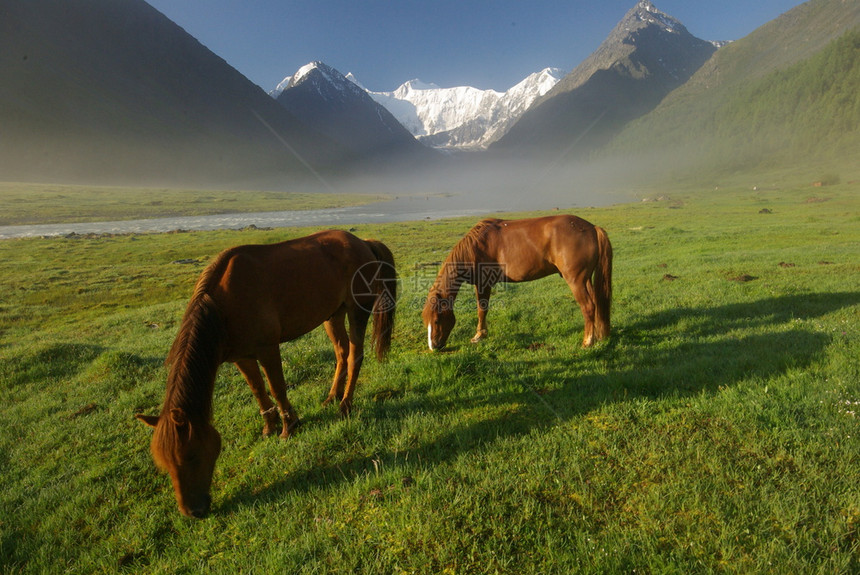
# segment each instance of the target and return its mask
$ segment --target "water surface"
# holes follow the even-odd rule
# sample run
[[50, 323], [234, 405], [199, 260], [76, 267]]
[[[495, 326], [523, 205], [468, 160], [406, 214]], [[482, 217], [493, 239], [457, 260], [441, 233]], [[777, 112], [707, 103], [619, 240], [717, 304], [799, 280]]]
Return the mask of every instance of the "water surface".
[[197, 231], [223, 229], [239, 229], [251, 226], [262, 228], [293, 227], [338, 227], [362, 224], [441, 219], [473, 215], [477, 219], [484, 215], [508, 211], [526, 211], [558, 208], [571, 213], [577, 206], [597, 206], [629, 201], [629, 199], [618, 194], [582, 195], [569, 194], [562, 198], [538, 197], [525, 190], [521, 194], [490, 195], [486, 194], [406, 196], [383, 202], [359, 206], [316, 210], [302, 210], [175, 217], [132, 220], [51, 224], [0, 226], [0, 239], [69, 235], [74, 234], [117, 234], [166, 232], [178, 230]]

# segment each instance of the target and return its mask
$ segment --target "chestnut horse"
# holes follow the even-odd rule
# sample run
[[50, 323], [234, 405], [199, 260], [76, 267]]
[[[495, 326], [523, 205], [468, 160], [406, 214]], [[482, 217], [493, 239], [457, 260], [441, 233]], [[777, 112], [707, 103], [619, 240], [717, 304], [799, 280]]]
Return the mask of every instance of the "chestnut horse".
[[455, 246], [443, 264], [428, 295], [422, 314], [430, 350], [438, 350], [444, 347], [455, 324], [454, 303], [462, 283], [474, 284], [478, 303], [478, 327], [472, 342], [478, 342], [488, 336], [486, 319], [492, 287], [498, 282], [521, 282], [539, 279], [558, 272], [567, 283], [580, 307], [585, 322], [582, 346], [587, 347], [609, 335], [612, 267], [612, 248], [605, 230], [571, 214], [553, 216], [516, 220], [486, 219], [475, 225]]
[[[382, 359], [390, 347], [396, 297], [396, 276], [392, 252], [381, 242], [361, 239], [343, 231], [328, 231], [272, 245], [247, 245], [230, 248], [218, 255], [200, 276], [167, 359], [169, 371], [164, 402], [159, 417], [137, 414], [138, 419], [155, 428], [150, 448], [156, 465], [170, 474], [180, 512], [188, 516], [203, 517], [212, 503], [209, 493], [216, 459], [220, 453], [221, 437], [211, 423], [214, 381], [218, 367], [223, 362], [233, 362], [245, 378], [259, 404], [264, 421], [263, 435], [270, 435], [282, 424], [281, 437], [288, 438], [300, 421], [287, 398], [279, 344], [299, 337], [323, 323], [334, 346], [337, 361], [332, 385], [325, 403], [339, 399], [341, 415], [349, 414], [356, 382], [364, 358], [364, 340], [369, 317], [373, 317], [373, 342], [378, 359]], [[262, 365], [280, 414], [267, 393], [258, 362]]]

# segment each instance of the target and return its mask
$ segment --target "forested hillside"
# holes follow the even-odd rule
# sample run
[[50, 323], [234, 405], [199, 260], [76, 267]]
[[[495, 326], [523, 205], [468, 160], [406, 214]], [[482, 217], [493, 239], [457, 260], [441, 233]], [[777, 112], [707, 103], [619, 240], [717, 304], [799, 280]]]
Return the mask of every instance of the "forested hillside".
[[836, 41], [822, 52], [806, 61], [782, 71], [778, 71], [741, 90], [725, 101], [712, 117], [704, 119], [701, 131], [714, 137], [715, 162], [732, 167], [753, 167], [757, 164], [784, 163], [806, 158], [822, 160], [829, 158], [856, 159], [860, 150], [860, 27]]
[[827, 0], [804, 4], [738, 42], [721, 49], [687, 84], [670, 94], [654, 111], [627, 126], [623, 132], [595, 156], [626, 159], [639, 158], [658, 175], [714, 176], [760, 169], [801, 167], [806, 171], [845, 173], [846, 177], [857, 178], [860, 157], [860, 6]]

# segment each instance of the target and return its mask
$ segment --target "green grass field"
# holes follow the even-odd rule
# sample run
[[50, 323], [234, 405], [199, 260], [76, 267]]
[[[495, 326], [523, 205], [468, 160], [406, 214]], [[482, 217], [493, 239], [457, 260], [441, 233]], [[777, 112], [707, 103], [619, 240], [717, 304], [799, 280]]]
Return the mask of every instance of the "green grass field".
[[13, 240], [0, 244], [0, 573], [519, 573], [860, 573], [860, 183], [845, 182], [817, 189], [806, 183], [752, 191], [747, 187], [654, 196], [654, 201], [574, 212], [607, 229], [615, 249], [613, 334], [608, 343], [581, 350], [582, 318], [560, 277], [499, 288], [489, 314], [490, 339], [476, 346], [467, 342], [475, 329], [474, 296], [466, 289], [458, 301], [458, 322], [446, 353], [428, 353], [419, 311], [438, 263], [475, 219], [358, 226], [357, 236], [378, 238], [393, 248], [402, 282], [395, 340], [387, 363], [366, 360], [349, 420], [321, 407], [333, 369], [333, 353], [322, 329], [281, 347], [292, 401], [305, 424], [292, 440], [262, 439], [259, 410], [236, 368], [223, 365], [215, 386], [215, 423], [225, 442], [214, 473], [212, 514], [202, 521], [180, 516], [168, 477], [157, 472], [148, 451], [151, 432], [132, 417], [138, 412], [157, 413], [166, 386], [163, 361], [196, 278], [209, 258], [230, 245], [284, 240], [313, 230], [289, 229]]
[[179, 190], [175, 189], [37, 184], [0, 183], [0, 225], [15, 225], [105, 221], [156, 218], [179, 216], [200, 216], [229, 213], [319, 209], [325, 209], [365, 204], [387, 199], [383, 195], [338, 193], [333, 194], [266, 191]]

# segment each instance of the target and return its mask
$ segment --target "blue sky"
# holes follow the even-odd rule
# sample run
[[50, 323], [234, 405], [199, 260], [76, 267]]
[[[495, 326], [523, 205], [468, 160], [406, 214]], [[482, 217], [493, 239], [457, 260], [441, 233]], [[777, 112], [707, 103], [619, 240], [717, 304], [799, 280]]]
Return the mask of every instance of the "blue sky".
[[[352, 72], [369, 90], [391, 91], [404, 82], [415, 78], [445, 87], [468, 85], [484, 89], [506, 90], [530, 74], [550, 66], [570, 71], [596, 49], [627, 11], [635, 5], [635, 0], [512, 0], [483, 1], [463, 0], [146, 0], [255, 83], [267, 91], [307, 62], [320, 60], [346, 74]], [[796, 0], [652, 0], [657, 8], [681, 21], [693, 35], [706, 40], [736, 40], [803, 2]]]

